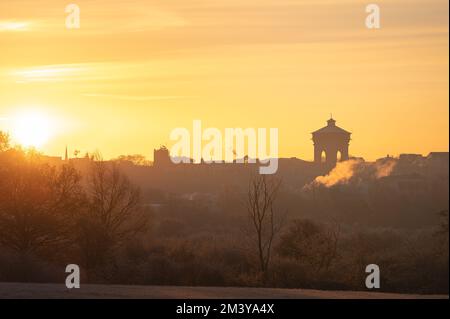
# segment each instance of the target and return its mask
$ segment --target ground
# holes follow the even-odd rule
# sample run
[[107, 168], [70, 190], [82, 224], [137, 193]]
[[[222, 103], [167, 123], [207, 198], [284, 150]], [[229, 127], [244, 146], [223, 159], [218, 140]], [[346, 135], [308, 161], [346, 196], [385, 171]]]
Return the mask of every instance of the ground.
[[426, 299], [433, 298], [448, 299], [448, 295], [424, 295], [398, 294], [375, 292], [339, 291], [329, 291], [298, 289], [251, 288], [213, 287], [186, 287], [164, 286], [136, 286], [114, 285], [82, 285], [80, 289], [68, 289], [62, 284], [38, 284], [16, 283], [0, 283], [0, 299], [9, 298], [122, 298], [151, 299], [202, 299], [206, 298], [217, 299], [301, 299]]

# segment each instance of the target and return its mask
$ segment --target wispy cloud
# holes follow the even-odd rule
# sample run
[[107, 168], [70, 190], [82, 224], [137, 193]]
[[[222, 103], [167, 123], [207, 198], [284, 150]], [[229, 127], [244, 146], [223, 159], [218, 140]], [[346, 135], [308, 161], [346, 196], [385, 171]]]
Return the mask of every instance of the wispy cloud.
[[[123, 1], [99, 0], [95, 1], [79, 0], [75, 2], [80, 8], [81, 27], [76, 33], [84, 36], [89, 35], [97, 35], [159, 30], [166, 28], [186, 26], [187, 21], [175, 11], [169, 8], [164, 8], [158, 2], [152, 3], [145, 1], [127, 1], [126, 5]], [[8, 20], [0, 20], [0, 31], [18, 31], [45, 32], [52, 35], [68, 32], [65, 26], [65, 18], [68, 14], [64, 11], [67, 3], [63, 3], [59, 0], [40, 0], [37, 6], [36, 1], [24, 0], [1, 0], [0, 9], [1, 16], [7, 17]], [[25, 17], [39, 18], [39, 21], [24, 20]]]
[[52, 65], [40, 66], [15, 70], [10, 72], [10, 76], [16, 80], [16, 82], [20, 82], [24, 83], [42, 81], [48, 82], [51, 81], [61, 81], [65, 78], [72, 76], [78, 76], [87, 70], [86, 66], [78, 64], [69, 64], [65, 65]]
[[163, 100], [174, 100], [183, 99], [196, 98], [193, 96], [149, 96], [127, 95], [121, 95], [109, 94], [89, 93], [83, 93], [82, 96], [89, 97], [107, 98], [120, 100], [137, 101], [142, 101]]
[[[154, 79], [170, 73], [164, 67], [158, 66], [158, 62], [152, 61], [132, 62], [124, 61], [122, 62], [93, 62], [65, 64], [43, 65], [13, 69], [0, 69], [0, 79], [11, 81], [11, 79], [16, 83], [49, 82], [64, 82], [69, 81], [73, 84], [82, 83], [93, 82], [106, 84], [109, 81], [138, 81], [141, 83], [148, 81], [153, 77]], [[173, 70], [177, 75], [179, 74], [177, 70]], [[166, 65], [171, 65], [166, 60]]]
[[6, 20], [0, 20], [0, 32], [17, 32], [26, 31], [30, 29], [31, 22], [27, 21]]

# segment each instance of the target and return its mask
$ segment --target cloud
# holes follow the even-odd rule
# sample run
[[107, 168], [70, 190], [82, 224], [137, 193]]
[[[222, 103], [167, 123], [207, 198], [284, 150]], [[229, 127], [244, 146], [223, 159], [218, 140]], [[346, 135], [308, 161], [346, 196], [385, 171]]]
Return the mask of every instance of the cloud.
[[135, 101], [143, 101], [164, 100], [175, 100], [182, 99], [195, 98], [192, 96], [150, 96], [128, 95], [119, 95], [109, 94], [87, 93], [83, 93], [82, 96], [91, 97], [95, 97], [106, 98], [122, 100]]
[[114, 79], [136, 78], [143, 75], [142, 66], [126, 63], [88, 62], [86, 63], [54, 64], [50, 65], [41, 65], [11, 70], [3, 70], [0, 74], [0, 78], [2, 74], [8, 77], [14, 79], [16, 83], [43, 82], [60, 82], [68, 80], [72, 82], [79, 81], [95, 81], [102, 80], [102, 81]]
[[47, 65], [21, 69], [10, 72], [10, 74], [17, 82], [28, 83], [26, 82], [47, 81], [60, 81], [70, 76], [80, 75], [81, 73], [86, 71], [87, 69], [81, 65], [75, 64], [67, 64], [65, 65]]
[[[163, 8], [159, 2], [151, 3], [147, 1], [122, 1], [100, 0], [93, 1], [87, 0], [79, 0], [74, 3], [80, 8], [81, 27], [76, 33], [84, 36], [90, 35], [115, 34], [119, 32], [126, 33], [130, 32], [158, 30], [168, 28], [185, 26], [187, 21], [170, 8]], [[0, 12], [9, 18], [14, 20], [0, 21], [0, 31], [19, 31], [46, 32], [53, 35], [69, 32], [65, 27], [65, 19], [68, 15], [65, 10], [67, 3], [63, 3], [59, 0], [40, 0], [38, 6], [35, 1], [3, 0], [0, 4]], [[23, 17], [39, 18], [39, 22], [23, 21]]]
[[0, 32], [20, 32], [29, 30], [31, 22], [27, 21], [18, 21], [10, 20], [4, 21], [6, 20], [0, 20]]

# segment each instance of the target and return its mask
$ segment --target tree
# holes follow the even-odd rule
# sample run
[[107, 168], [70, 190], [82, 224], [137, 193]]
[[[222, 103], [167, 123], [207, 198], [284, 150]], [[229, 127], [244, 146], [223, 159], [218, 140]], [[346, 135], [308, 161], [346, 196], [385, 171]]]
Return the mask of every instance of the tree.
[[114, 160], [121, 162], [130, 162], [135, 165], [142, 166], [150, 166], [151, 164], [152, 163], [148, 160], [146, 158], [144, 155], [136, 154], [132, 155], [122, 155], [120, 156], [116, 159]]
[[338, 243], [340, 235], [340, 226], [337, 224], [327, 226], [322, 224], [315, 223], [306, 219], [295, 220], [285, 234], [281, 238], [278, 248], [279, 254], [286, 257], [290, 257], [310, 265], [315, 271], [328, 270], [332, 263], [338, 256]]
[[0, 152], [3, 152], [10, 148], [10, 140], [9, 135], [0, 131]]
[[80, 207], [82, 192], [79, 175], [73, 167], [64, 165], [59, 169], [35, 162], [32, 157], [20, 150], [12, 150], [0, 158], [0, 244], [21, 254], [39, 253], [45, 250], [53, 251], [69, 241], [70, 233], [70, 222], [72, 217]]
[[439, 228], [435, 233], [435, 237], [436, 236], [439, 242], [439, 245], [437, 245], [438, 253], [439, 255], [448, 257], [449, 245], [449, 211], [447, 210], [443, 210], [439, 212], [440, 221]]
[[139, 192], [120, 171], [117, 163], [111, 162], [107, 162], [98, 159], [91, 162], [91, 169], [87, 178], [87, 207], [82, 217], [78, 223], [79, 234], [78, 239], [78, 243], [81, 249], [84, 265], [89, 269], [94, 269], [98, 266], [102, 266], [111, 261], [114, 250], [121, 246], [124, 242], [131, 238], [146, 228], [146, 218], [139, 204], [140, 200]]
[[248, 215], [252, 226], [256, 246], [259, 265], [259, 269], [262, 275], [263, 284], [267, 279], [267, 275], [270, 264], [273, 242], [281, 227], [281, 220], [274, 208], [274, 204], [281, 182], [273, 178], [267, 177], [264, 175], [259, 175], [251, 180], [248, 191], [247, 206]]

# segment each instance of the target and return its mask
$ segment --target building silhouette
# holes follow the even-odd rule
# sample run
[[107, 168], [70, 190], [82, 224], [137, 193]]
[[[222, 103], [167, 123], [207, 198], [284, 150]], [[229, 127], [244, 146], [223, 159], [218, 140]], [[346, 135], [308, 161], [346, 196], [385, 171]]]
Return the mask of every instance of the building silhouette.
[[349, 153], [348, 151], [351, 133], [335, 125], [336, 121], [332, 117], [327, 121], [328, 125], [316, 131], [312, 132], [312, 139], [314, 143], [314, 162], [317, 164], [324, 164], [328, 166], [335, 166], [338, 160], [341, 161], [349, 160]]
[[173, 164], [170, 158], [169, 150], [164, 146], [162, 146], [158, 149], [154, 149], [154, 166], [157, 167], [168, 167], [172, 165]]

